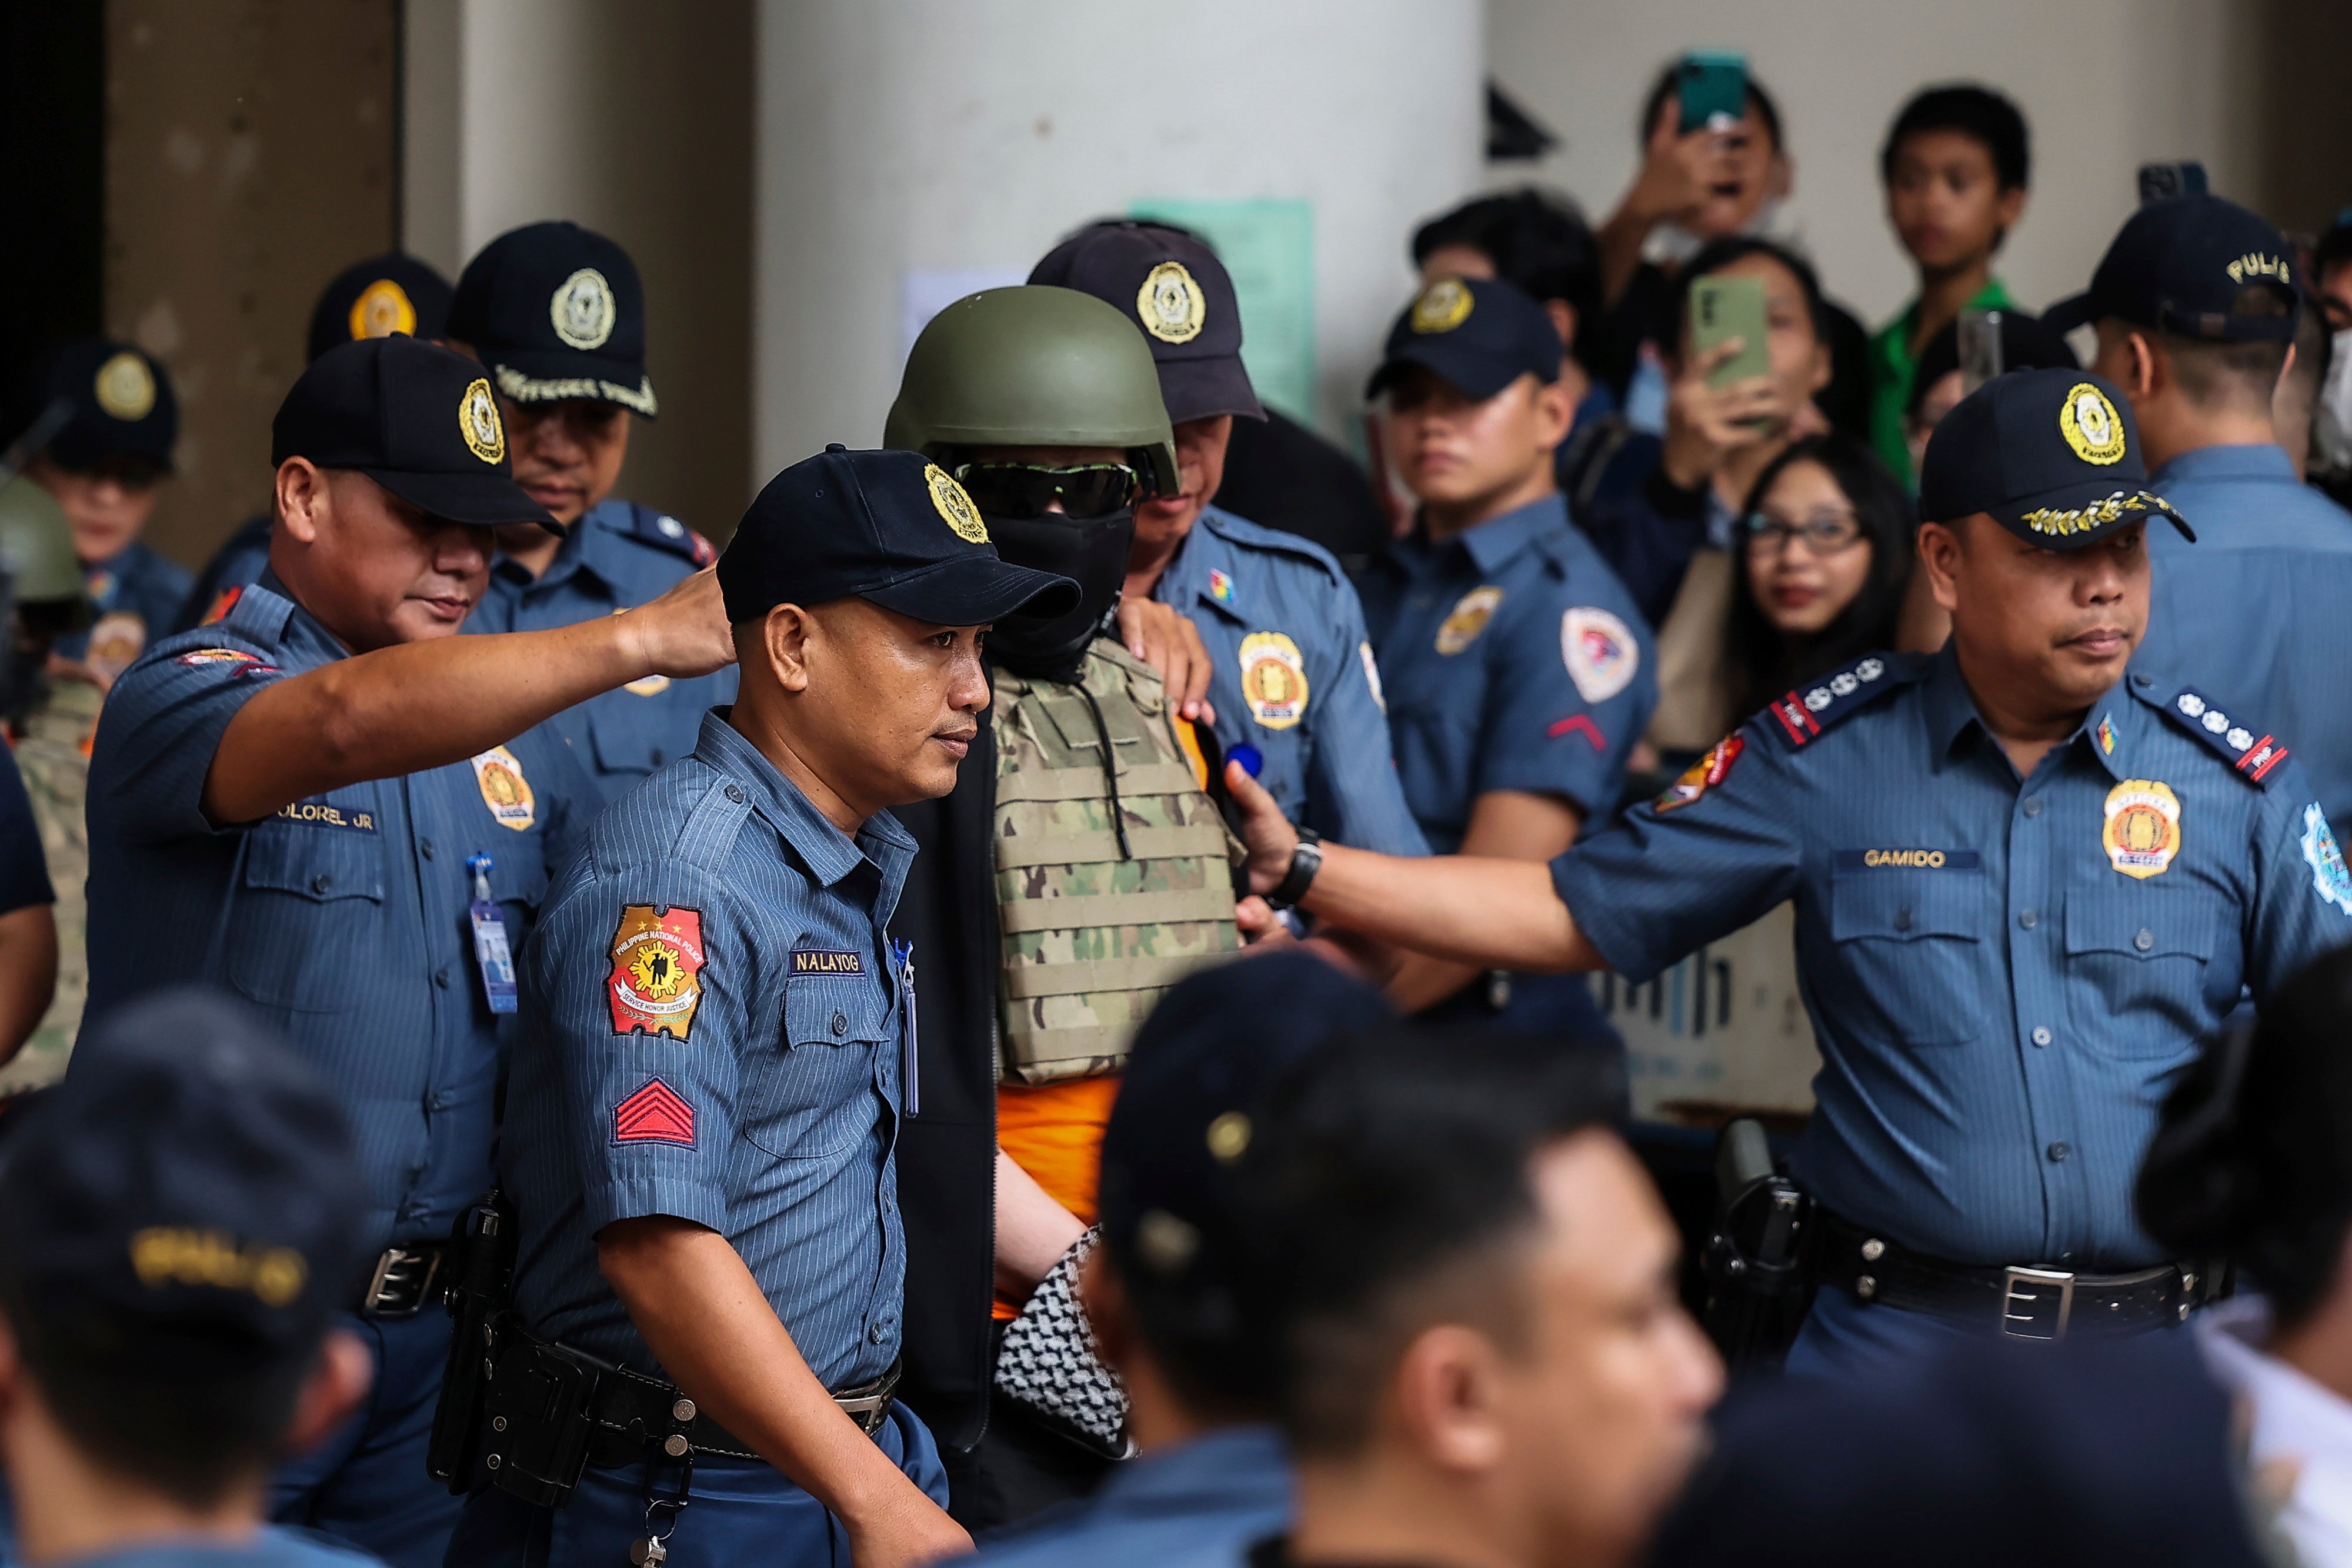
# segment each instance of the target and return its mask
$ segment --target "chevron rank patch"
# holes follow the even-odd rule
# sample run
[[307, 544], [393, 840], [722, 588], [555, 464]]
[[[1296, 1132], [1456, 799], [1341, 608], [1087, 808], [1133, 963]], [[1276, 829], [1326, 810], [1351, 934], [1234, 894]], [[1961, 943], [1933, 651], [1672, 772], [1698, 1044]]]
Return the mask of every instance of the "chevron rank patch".
[[617, 1144], [659, 1142], [690, 1147], [695, 1144], [695, 1109], [661, 1079], [655, 1077], [615, 1106], [613, 1142]]

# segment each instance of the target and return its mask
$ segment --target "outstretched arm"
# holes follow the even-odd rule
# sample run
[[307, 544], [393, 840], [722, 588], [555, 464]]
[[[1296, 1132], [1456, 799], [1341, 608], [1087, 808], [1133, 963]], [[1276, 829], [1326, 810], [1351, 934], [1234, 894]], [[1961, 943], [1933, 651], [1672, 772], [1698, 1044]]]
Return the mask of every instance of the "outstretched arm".
[[205, 782], [201, 805], [214, 824], [253, 822], [298, 799], [363, 781], [398, 776], [475, 756], [592, 696], [649, 675], [696, 677], [733, 662], [734, 650], [714, 569], [705, 568], [645, 605], [623, 614], [540, 632], [448, 637], [373, 650], [269, 685], [246, 702], [224, 731]]

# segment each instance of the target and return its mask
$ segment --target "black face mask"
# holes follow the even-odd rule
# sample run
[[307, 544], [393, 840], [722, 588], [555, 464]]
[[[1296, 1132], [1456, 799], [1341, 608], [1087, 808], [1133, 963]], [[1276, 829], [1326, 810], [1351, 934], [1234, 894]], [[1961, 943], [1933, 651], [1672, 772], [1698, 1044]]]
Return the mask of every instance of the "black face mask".
[[987, 636], [989, 658], [1018, 675], [1060, 681], [1076, 680], [1086, 648], [1114, 617], [1126, 574], [1134, 531], [1134, 513], [1130, 508], [1102, 517], [1076, 521], [1058, 513], [1017, 519], [982, 513], [988, 531], [1003, 561], [1071, 578], [1082, 588], [1078, 607], [1051, 620], [1019, 619], [998, 624]]

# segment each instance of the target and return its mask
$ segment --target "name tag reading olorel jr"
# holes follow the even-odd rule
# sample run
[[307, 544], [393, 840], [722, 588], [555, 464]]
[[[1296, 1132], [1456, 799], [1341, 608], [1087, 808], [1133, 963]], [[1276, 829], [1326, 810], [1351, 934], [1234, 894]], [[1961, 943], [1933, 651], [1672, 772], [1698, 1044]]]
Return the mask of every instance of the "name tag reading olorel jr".
[[795, 949], [792, 953], [792, 973], [796, 975], [810, 974], [836, 974], [861, 975], [866, 973], [862, 954], [853, 950]]

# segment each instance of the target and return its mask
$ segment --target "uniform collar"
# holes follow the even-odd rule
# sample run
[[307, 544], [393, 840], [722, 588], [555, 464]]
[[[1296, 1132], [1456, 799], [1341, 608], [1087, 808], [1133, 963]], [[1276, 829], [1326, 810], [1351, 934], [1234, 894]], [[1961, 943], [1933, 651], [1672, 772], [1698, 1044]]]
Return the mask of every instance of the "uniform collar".
[[721, 707], [706, 713], [694, 755], [750, 792], [751, 807], [790, 843], [822, 885], [830, 888], [850, 875], [862, 863], [872, 862], [882, 874], [893, 895], [915, 853], [914, 840], [887, 811], [869, 818], [855, 841], [818, 810], [751, 742], [726, 721], [732, 707]]
[[266, 565], [253, 584], [283, 603], [287, 613], [282, 620], [275, 618], [275, 606], [253, 600], [251, 594], [244, 595], [222, 623], [237, 631], [251, 628], [287, 647], [315, 656], [320, 663], [350, 657], [350, 650], [304, 607], [273, 570]]
[[1236, 572], [1237, 552], [1222, 527], [1229, 516], [1207, 506], [1197, 518], [1164, 571], [1152, 596], [1158, 602], [1183, 611], [1195, 600], [1236, 621], [1247, 618], [1242, 576]]
[[1288, 1489], [1288, 1452], [1277, 1430], [1268, 1426], [1253, 1425], [1217, 1429], [1169, 1448], [1148, 1454], [1116, 1469], [1099, 1495], [1098, 1506], [1111, 1511], [1161, 1510], [1172, 1504], [1193, 1508], [1211, 1507], [1222, 1510], [1286, 1500]]
[[[1954, 643], [1948, 641], [1936, 658], [1922, 689], [1929, 738], [1938, 767], [1972, 731], [1990, 740], [1959, 668]], [[2125, 684], [2137, 675], [2128, 669], [2125, 679], [2091, 705], [2076, 731], [2056, 749], [2082, 745], [2119, 782], [2129, 774], [2129, 761], [2146, 719], [2139, 706], [2131, 701]]]
[[1465, 550], [1482, 574], [1492, 576], [1522, 552], [1540, 546], [1570, 527], [1564, 499], [1556, 492], [1480, 523], [1457, 535], [1455, 542]]
[[530, 579], [520, 565], [501, 554], [494, 564], [494, 573], [518, 587], [553, 586], [578, 572], [589, 573], [606, 587], [617, 587], [626, 577], [621, 560], [624, 536], [632, 531], [633, 520], [627, 500], [609, 498], [586, 510], [567, 531], [544, 574]]
[[[2158, 468], [2150, 477], [2151, 485], [2160, 490], [2169, 485], [2185, 481], [2258, 479], [2298, 485], [2291, 461], [2284, 450], [2272, 443], [2216, 445], [2180, 453]], [[2199, 526], [2201, 520], [2191, 518], [2191, 527]]]

